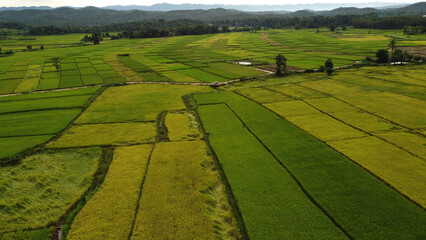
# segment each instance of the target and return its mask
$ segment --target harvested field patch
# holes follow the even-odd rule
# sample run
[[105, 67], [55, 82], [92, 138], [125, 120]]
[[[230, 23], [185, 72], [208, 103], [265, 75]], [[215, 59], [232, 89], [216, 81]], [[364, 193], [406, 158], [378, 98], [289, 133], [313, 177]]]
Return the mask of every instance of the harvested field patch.
[[68, 130], [56, 141], [47, 147], [53, 148], [72, 147], [107, 145], [127, 145], [151, 142], [155, 141], [156, 131], [154, 123], [113, 123], [109, 124], [100, 124], [78, 125], [73, 126]]

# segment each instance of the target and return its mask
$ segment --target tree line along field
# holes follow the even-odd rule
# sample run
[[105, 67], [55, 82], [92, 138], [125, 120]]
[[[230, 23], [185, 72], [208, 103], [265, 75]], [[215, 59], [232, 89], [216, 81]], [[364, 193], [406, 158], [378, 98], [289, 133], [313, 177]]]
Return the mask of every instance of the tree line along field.
[[[314, 30], [269, 30], [256, 33], [230, 33], [164, 38], [107, 40], [98, 45], [77, 46], [78, 35], [37, 37], [33, 40], [0, 40], [3, 50], [24, 48], [28, 44], [45, 46], [43, 50], [17, 52], [12, 56], [0, 58], [0, 220], [0, 239], [184, 239], [422, 239], [426, 237], [426, 149], [426, 70], [424, 65], [390, 66], [368, 66], [338, 70], [329, 77], [324, 73], [296, 73], [280, 78], [268, 76], [278, 53], [286, 55], [288, 67], [297, 70], [317, 68], [330, 57], [337, 67], [349, 65], [368, 56], [373, 57], [377, 49], [385, 48], [392, 36], [403, 36], [400, 30], [351, 30], [337, 34]], [[421, 46], [425, 37], [397, 38], [397, 46]], [[215, 82], [226, 82], [234, 79], [246, 80], [218, 86], [202, 86]], [[250, 61], [254, 66], [239, 66], [240, 61]]]

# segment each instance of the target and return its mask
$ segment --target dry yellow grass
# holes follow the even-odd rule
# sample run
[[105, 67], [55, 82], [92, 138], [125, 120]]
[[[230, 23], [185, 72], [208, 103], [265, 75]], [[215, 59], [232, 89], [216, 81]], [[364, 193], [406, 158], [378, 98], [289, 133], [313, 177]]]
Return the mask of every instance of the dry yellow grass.
[[294, 101], [278, 102], [275, 103], [263, 104], [264, 106], [283, 117], [302, 115], [315, 114], [319, 114], [320, 112], [302, 101], [298, 100]]
[[107, 58], [103, 60], [109, 65], [117, 72], [127, 80], [125, 81], [134, 82], [139, 82], [144, 80], [136, 73], [136, 72], [129, 68], [118, 60], [116, 59]]
[[342, 96], [341, 98], [348, 102], [368, 111], [409, 128], [422, 128], [426, 127], [426, 102], [419, 99], [409, 97], [389, 92], [377, 92], [373, 93], [368, 93], [352, 95]]
[[193, 114], [186, 112], [181, 112], [179, 113], [167, 113], [165, 120], [165, 123], [168, 130], [168, 135], [170, 140], [173, 141], [193, 139], [197, 139], [201, 137], [198, 130], [198, 125]]
[[149, 155], [153, 145], [141, 145], [137, 146], [116, 148], [114, 152], [114, 157], [107, 174], [104, 182], [101, 187], [91, 199], [87, 203], [75, 218], [67, 237], [68, 240], [77, 239], [127, 239], [130, 233], [138, 200], [142, 180], [145, 173]]
[[[357, 93], [365, 91], [363, 87], [340, 82], [335, 80], [319, 80], [317, 81], [301, 82], [300, 85], [304, 86], [335, 96], [339, 96], [341, 95]], [[343, 77], [346, 78], [351, 77], [346, 74], [343, 76], [334, 76], [333, 78]], [[360, 78], [358, 77], [354, 77], [354, 81], [356, 81], [356, 78]]]
[[163, 142], [156, 145], [152, 155], [141, 198], [135, 224], [131, 238], [132, 240], [141, 239], [148, 239], [152, 240], [159, 239], [216, 239], [214, 226], [215, 224], [214, 219], [208, 216], [208, 208], [206, 203], [211, 198], [207, 193], [218, 184], [219, 180], [217, 172], [212, 166], [212, 159], [206, 153], [207, 148], [203, 141], [183, 141], [181, 142]]
[[109, 145], [124, 145], [146, 143], [155, 141], [156, 131], [155, 123], [111, 123], [109, 124], [99, 124], [75, 125], [65, 132], [61, 137], [47, 147], [54, 148], [87, 146]]
[[282, 84], [284, 85], [280, 85], [269, 87], [266, 88], [271, 89], [280, 92], [284, 94], [298, 99], [313, 98], [326, 97], [326, 95], [322, 93], [300, 86], [293, 84]]
[[391, 123], [387, 121], [365, 112], [359, 111], [352, 111], [348, 112], [339, 112], [331, 113], [331, 115], [344, 122], [350, 125], [363, 130], [371, 133], [375, 132], [392, 130], [400, 128], [398, 126]]
[[350, 111], [356, 111], [357, 109], [345, 103], [334, 98], [330, 97], [331, 98], [322, 98], [310, 99], [304, 100], [308, 103], [324, 112], [329, 113], [335, 112]]
[[291, 98], [279, 93], [263, 88], [249, 88], [245, 89], [237, 90], [236, 92], [249, 98], [259, 103], [266, 103], [279, 102], [292, 100]]
[[425, 159], [426, 159], [426, 138], [409, 132], [399, 131], [392, 131], [390, 132], [386, 132], [377, 134], [377, 137], [378, 136], [407, 150]]
[[[356, 35], [358, 36], [345, 37], [339, 38], [340, 40], [354, 42], [361, 42], [378, 41], [385, 41], [391, 39], [387, 37], [382, 35]], [[346, 34], [345, 36], [347, 36]]]
[[329, 145], [341, 152], [388, 183], [407, 196], [424, 207], [426, 207], [426, 162], [423, 160], [412, 155], [401, 149], [373, 136], [361, 138], [328, 142]]
[[354, 138], [365, 136], [368, 135], [351, 127], [331, 117], [324, 114], [311, 114], [313, 115], [295, 116], [291, 116], [286, 118], [287, 120], [306, 131], [310, 134], [318, 138], [323, 141], [339, 140], [343, 139]]

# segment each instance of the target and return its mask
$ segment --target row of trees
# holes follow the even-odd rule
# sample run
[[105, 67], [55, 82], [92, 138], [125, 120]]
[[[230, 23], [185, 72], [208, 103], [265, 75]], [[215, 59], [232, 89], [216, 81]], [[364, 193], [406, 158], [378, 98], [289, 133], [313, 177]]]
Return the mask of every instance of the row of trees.
[[421, 34], [425, 34], [426, 32], [426, 28], [422, 26], [405, 26], [403, 30], [404, 34], [410, 35]]
[[363, 28], [386, 29], [401, 29], [407, 26], [419, 26], [426, 27], [426, 18], [419, 16], [400, 16], [396, 17], [374, 18], [375, 17], [367, 18], [358, 18], [354, 19], [351, 25], [355, 28]]
[[[287, 58], [283, 55], [280, 54], [275, 57], [276, 63], [276, 76], [281, 77], [287, 75]], [[334, 71], [334, 65], [331, 59], [328, 59], [324, 64], [324, 66], [320, 66], [318, 70], [319, 72], [323, 72], [326, 71], [327, 75], [331, 75]], [[312, 68], [311, 71], [304, 71], [307, 72], [313, 72]]]
[[[121, 32], [116, 35], [112, 35], [111, 38], [112, 40], [116, 39], [125, 38], [144, 38], [165, 37], [174, 36], [191, 35], [195, 35], [215, 33], [225, 32], [229, 32], [230, 30], [228, 26], [224, 25], [220, 27], [216, 25], [204, 24], [199, 24], [193, 25], [182, 26], [174, 28], [168, 27], [161, 28], [145, 27], [143, 29], [135, 31], [131, 30], [126, 30]], [[241, 29], [234, 29], [237, 31], [241, 31]], [[242, 29], [248, 31], [250, 29]]]
[[28, 35], [53, 35], [75, 33], [125, 31], [132, 32], [136, 35], [152, 37], [180, 35], [211, 33], [230, 31], [230, 26], [239, 31], [252, 29], [259, 30], [262, 28], [296, 28], [294, 29], [346, 26], [352, 26], [359, 28], [394, 29], [407, 27], [406, 31], [408, 35], [412, 32], [422, 32], [426, 26], [426, 18], [419, 16], [403, 16], [380, 18], [375, 15], [314, 16], [304, 17], [288, 17], [276, 15], [270, 16], [264, 15], [235, 18], [221, 18], [209, 21], [205, 21], [186, 19], [168, 20], [160, 19], [108, 24], [96, 26], [31, 26], [20, 23], [0, 23], [0, 28], [26, 30]]

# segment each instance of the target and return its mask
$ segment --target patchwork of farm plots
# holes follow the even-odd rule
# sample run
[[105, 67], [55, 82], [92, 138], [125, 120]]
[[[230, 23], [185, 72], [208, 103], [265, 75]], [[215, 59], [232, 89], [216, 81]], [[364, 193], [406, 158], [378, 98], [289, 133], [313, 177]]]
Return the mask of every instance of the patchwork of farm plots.
[[[123, 40], [107, 41], [97, 46], [90, 46], [55, 48], [49, 45], [55, 38], [36, 37], [33, 43], [38, 44], [44, 40], [47, 46], [44, 50], [17, 52], [5, 61], [0, 63], [0, 94], [28, 92], [60, 88], [68, 88], [95, 85], [108, 85], [126, 82], [220, 82], [230, 80], [257, 76], [264, 74], [259, 68], [274, 69], [275, 57], [278, 53], [285, 55], [288, 60], [287, 65], [296, 69], [317, 68], [323, 64], [329, 58], [333, 59], [335, 66], [347, 65], [363, 59], [367, 56], [373, 56], [378, 49], [385, 48], [389, 40], [384, 34], [397, 34], [397, 32], [387, 32], [375, 34], [360, 33], [359, 30], [352, 30], [345, 33], [335, 34], [324, 31], [317, 33], [313, 30], [294, 31], [290, 30], [272, 30], [255, 34], [246, 32], [177, 37], [161, 39]], [[421, 41], [402, 40], [397, 40], [397, 44], [417, 46]], [[250, 61], [254, 66], [239, 66], [238, 61]], [[2, 40], [5, 44], [11, 44]]]
[[[0, 62], [0, 93], [18, 93], [0, 96], [0, 223], [0, 239], [51, 239], [53, 234], [61, 234], [68, 239], [395, 239], [422, 239], [425, 235], [426, 213], [426, 86], [424, 65], [368, 67], [336, 71], [331, 77], [323, 73], [295, 74], [281, 78], [261, 77], [218, 87], [177, 84], [136, 84], [140, 82], [214, 82], [246, 77], [254, 77], [264, 73], [252, 67], [236, 65], [235, 61], [248, 60], [266, 67], [279, 49], [286, 49], [285, 55], [296, 68], [314, 67], [332, 55], [338, 65], [347, 64], [373, 52], [388, 41], [383, 34], [367, 47], [362, 39], [377, 36], [338, 36], [310, 31], [270, 31], [263, 33], [235, 33], [154, 39], [109, 41], [97, 46], [55, 48], [15, 54], [8, 63]], [[351, 41], [362, 42], [358, 47], [349, 43], [347, 50], [337, 51], [335, 45]], [[322, 47], [315, 43], [322, 41], [329, 43]], [[108, 86], [124, 82], [123, 86]]]

